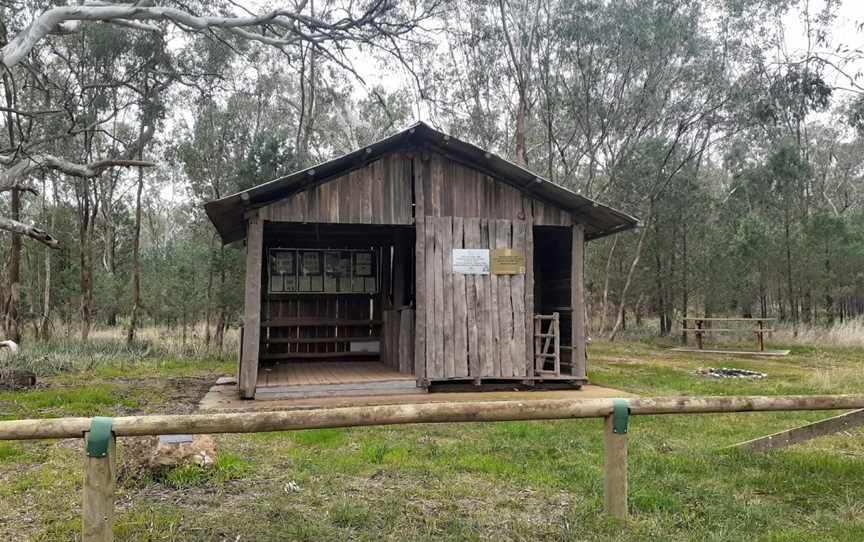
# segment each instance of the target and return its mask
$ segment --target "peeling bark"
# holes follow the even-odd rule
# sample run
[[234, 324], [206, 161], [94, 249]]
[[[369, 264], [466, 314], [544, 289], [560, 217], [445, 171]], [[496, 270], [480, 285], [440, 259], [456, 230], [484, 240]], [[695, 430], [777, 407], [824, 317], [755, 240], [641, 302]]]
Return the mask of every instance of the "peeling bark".
[[59, 249], [60, 245], [59, 241], [46, 232], [37, 228], [33, 225], [24, 223], [4, 217], [0, 217], [0, 229], [21, 234], [43, 243], [53, 249]]
[[[346, 13], [342, 18], [331, 23], [290, 10], [278, 9], [259, 15], [236, 17], [196, 16], [177, 8], [147, 5], [144, 1], [134, 4], [112, 4], [91, 1], [81, 5], [55, 7], [45, 11], [35, 19], [27, 29], [19, 34], [0, 50], [0, 57], [8, 68], [20, 63], [40, 41], [52, 34], [68, 34], [78, 31], [82, 21], [108, 22], [138, 29], [161, 32], [161, 28], [140, 21], [168, 21], [188, 30], [201, 31], [219, 28], [237, 35], [242, 38], [281, 47], [304, 41], [311, 42], [366, 41], [380, 35], [397, 36], [413, 29], [427, 14], [405, 20], [394, 19], [384, 26], [381, 19], [396, 8], [394, 4], [383, 0], [374, 0], [360, 13]], [[269, 31], [268, 35], [243, 29], [265, 26]], [[281, 35], [274, 31], [277, 27], [285, 32]]]

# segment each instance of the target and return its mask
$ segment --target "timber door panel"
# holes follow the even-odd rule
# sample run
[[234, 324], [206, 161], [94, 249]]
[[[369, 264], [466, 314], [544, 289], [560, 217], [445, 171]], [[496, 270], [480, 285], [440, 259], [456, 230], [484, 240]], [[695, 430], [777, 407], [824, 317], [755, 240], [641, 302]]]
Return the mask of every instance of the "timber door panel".
[[[528, 338], [533, 331], [533, 294], [533, 284], [526, 285], [529, 275], [471, 275], [452, 272], [452, 249], [465, 248], [489, 249], [500, 248], [518, 249], [529, 256], [530, 228], [526, 222], [497, 219], [425, 216], [424, 225], [424, 248], [417, 251], [417, 268], [424, 270], [426, 291], [424, 312], [425, 327], [415, 331], [424, 335], [425, 356], [426, 378], [430, 380], [516, 378], [533, 374]], [[530, 300], [526, 300], [526, 290], [531, 292]]]

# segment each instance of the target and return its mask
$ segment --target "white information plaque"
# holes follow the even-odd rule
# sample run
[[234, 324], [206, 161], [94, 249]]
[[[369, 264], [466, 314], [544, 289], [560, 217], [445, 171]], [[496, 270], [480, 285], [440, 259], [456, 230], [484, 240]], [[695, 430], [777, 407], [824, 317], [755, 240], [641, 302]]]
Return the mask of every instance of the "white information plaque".
[[487, 249], [453, 249], [452, 254], [453, 272], [463, 274], [475, 274], [488, 275], [490, 271], [490, 251]]

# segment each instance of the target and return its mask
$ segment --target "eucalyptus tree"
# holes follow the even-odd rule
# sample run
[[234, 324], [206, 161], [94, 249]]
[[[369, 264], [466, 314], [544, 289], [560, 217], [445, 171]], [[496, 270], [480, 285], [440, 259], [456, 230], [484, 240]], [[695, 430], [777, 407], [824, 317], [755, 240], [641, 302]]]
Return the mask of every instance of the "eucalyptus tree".
[[[236, 49], [241, 42], [256, 42], [282, 51], [299, 46], [310, 59], [310, 76], [304, 78], [304, 93], [315, 93], [315, 55], [341, 62], [352, 43], [393, 42], [412, 32], [437, 8], [437, 1], [415, 4], [375, 0], [362, 5], [327, 1], [316, 5], [305, 1], [256, 15], [232, 2], [154, 5], [150, 3], [110, 4], [94, 1], [67, 6], [4, 4], [0, 27], [0, 59], [4, 65], [3, 78], [5, 101], [3, 126], [9, 137], [0, 151], [0, 192], [11, 192], [12, 217], [0, 216], [0, 229], [14, 232], [13, 255], [20, 254], [20, 235], [26, 235], [56, 249], [59, 243], [51, 234], [19, 218], [21, 191], [35, 191], [28, 178], [38, 171], [53, 170], [78, 179], [73, 190], [79, 211], [82, 337], [87, 337], [92, 319], [93, 286], [92, 267], [92, 238], [97, 219], [105, 220], [107, 228], [107, 260], [111, 260], [113, 217], [105, 208], [115, 203], [117, 175], [104, 179], [102, 173], [117, 166], [153, 166], [153, 162], [142, 159], [142, 150], [152, 137], [160, 114], [153, 114], [152, 105], [167, 88], [166, 81], [176, 79], [195, 86], [200, 70], [180, 68], [170, 57], [182, 53], [164, 48], [163, 36], [181, 37], [186, 32], [199, 32], [212, 41]], [[20, 280], [16, 255], [10, 268], [12, 299], [4, 300], [7, 318], [17, 336], [17, 285]], [[136, 261], [143, 173], [136, 186]], [[298, 140], [308, 145], [309, 123], [302, 120]], [[315, 108], [314, 96], [301, 107], [307, 118]], [[162, 44], [161, 49], [142, 45], [149, 42]], [[133, 291], [133, 307], [138, 307], [140, 299]]]

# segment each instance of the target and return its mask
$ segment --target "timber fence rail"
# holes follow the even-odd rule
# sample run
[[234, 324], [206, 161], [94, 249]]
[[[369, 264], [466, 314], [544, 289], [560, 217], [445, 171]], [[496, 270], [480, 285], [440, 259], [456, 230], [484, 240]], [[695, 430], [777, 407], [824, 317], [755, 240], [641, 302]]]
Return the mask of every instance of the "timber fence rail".
[[693, 414], [782, 411], [843, 410], [864, 408], [864, 395], [810, 395], [798, 396], [655, 397], [651, 398], [569, 400], [540, 400], [407, 404], [290, 411], [138, 416], [110, 418], [71, 418], [0, 421], [0, 440], [84, 438], [86, 443], [82, 505], [82, 541], [87, 542], [112, 541], [115, 473], [115, 437], [176, 434], [249, 433], [329, 428], [424, 423], [483, 422], [593, 418], [604, 418], [604, 503], [606, 512], [613, 517], [624, 518], [627, 514], [627, 468], [628, 418], [633, 415]]

